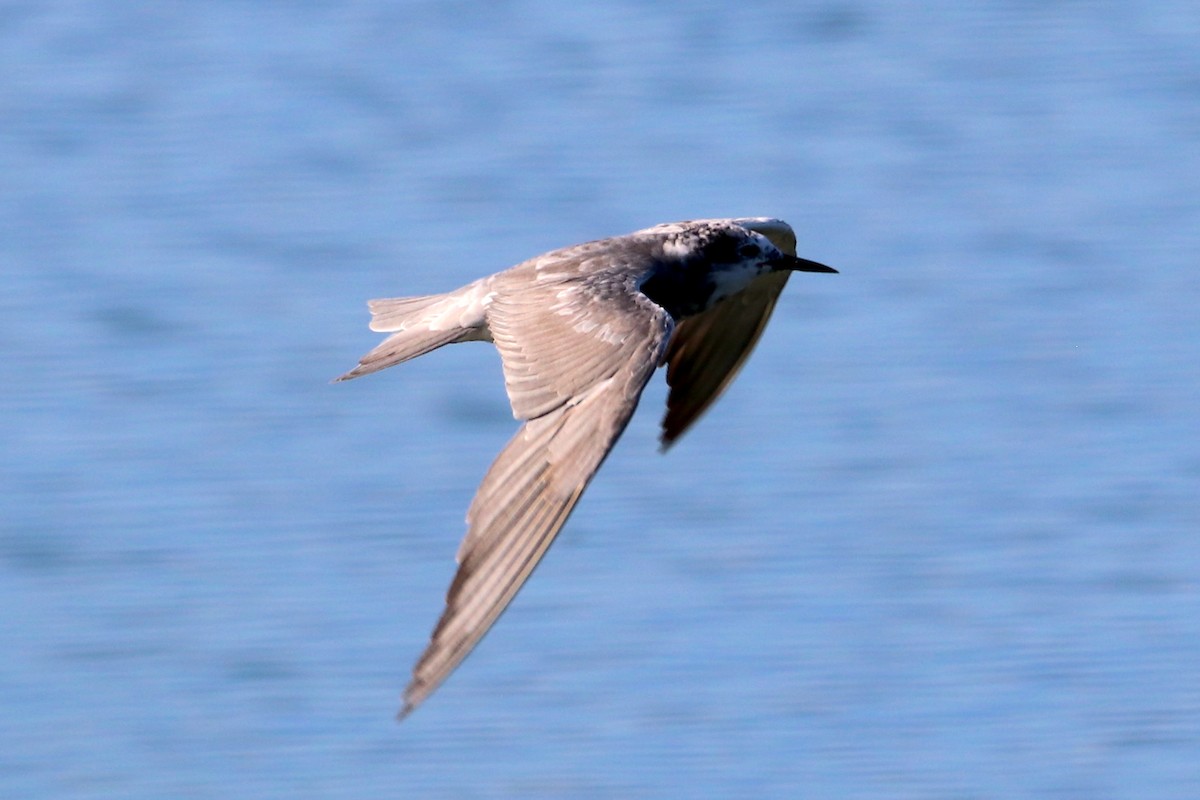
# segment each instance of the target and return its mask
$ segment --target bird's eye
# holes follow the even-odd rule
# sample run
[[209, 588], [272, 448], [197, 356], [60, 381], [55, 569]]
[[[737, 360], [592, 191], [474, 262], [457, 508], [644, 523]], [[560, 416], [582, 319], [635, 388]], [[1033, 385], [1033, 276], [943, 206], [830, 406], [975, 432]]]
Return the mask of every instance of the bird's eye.
[[751, 259], [758, 257], [762, 251], [757, 244], [746, 244], [739, 249], [739, 254], [742, 258]]

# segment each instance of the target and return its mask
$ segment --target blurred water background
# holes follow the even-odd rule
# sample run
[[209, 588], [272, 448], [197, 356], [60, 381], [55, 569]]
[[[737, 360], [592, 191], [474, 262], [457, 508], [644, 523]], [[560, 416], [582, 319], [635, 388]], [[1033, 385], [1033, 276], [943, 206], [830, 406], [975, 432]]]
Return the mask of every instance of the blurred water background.
[[[138, 3], [61, 1], [0, 6], [0, 413], [0, 796], [16, 798], [596, 797], [1193, 798], [1200, 793], [1200, 6], [1189, 2], [556, 2]], [[514, 429], [494, 350], [464, 345], [350, 385], [328, 383], [378, 339], [366, 329], [366, 298], [446, 290], [551, 248], [680, 218], [779, 215], [798, 229], [801, 254], [839, 267], [840, 276], [795, 276], [755, 357], [723, 401], [666, 457], [655, 453], [662, 377], [538, 574], [481, 647], [423, 709], [397, 727], [398, 695], [440, 609], [467, 503], [490, 460]]]

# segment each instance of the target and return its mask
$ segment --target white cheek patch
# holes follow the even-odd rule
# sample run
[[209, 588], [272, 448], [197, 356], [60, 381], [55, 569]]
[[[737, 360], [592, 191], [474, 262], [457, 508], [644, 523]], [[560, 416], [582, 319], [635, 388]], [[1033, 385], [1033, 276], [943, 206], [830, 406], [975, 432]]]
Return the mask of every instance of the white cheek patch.
[[744, 263], [725, 269], [710, 272], [709, 278], [714, 285], [714, 289], [710, 302], [717, 302], [740, 292], [747, 288], [753, 280], [761, 275], [764, 270], [760, 265], [749, 263]]

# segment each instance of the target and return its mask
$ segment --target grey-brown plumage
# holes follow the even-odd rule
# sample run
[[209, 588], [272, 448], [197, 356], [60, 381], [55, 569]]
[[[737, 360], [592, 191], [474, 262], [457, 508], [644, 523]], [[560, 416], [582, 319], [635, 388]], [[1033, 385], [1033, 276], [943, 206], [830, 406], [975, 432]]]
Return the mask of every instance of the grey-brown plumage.
[[507, 392], [516, 418], [525, 422], [488, 470], [467, 513], [468, 530], [458, 552], [459, 569], [449, 589], [443, 613], [405, 691], [402, 718], [426, 699], [473, 649], [510, 602], [544, 554], [631, 417], [654, 369], [665, 364], [670, 388], [660, 441], [666, 450], [708, 408], [734, 376], [760, 336], [791, 271], [832, 272], [836, 270], [796, 257], [793, 229], [778, 219], [749, 218], [675, 223], [553, 251], [444, 295], [371, 301], [372, 329], [392, 334], [338, 381], [361, 376], [412, 358], [451, 342], [492, 341], [501, 354]]

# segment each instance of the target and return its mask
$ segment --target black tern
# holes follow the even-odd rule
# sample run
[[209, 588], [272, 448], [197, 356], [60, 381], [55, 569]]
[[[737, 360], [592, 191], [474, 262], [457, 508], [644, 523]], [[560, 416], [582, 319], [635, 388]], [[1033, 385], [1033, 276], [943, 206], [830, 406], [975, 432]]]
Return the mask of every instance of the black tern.
[[633, 415], [643, 389], [657, 367], [665, 366], [669, 391], [660, 439], [663, 451], [676, 441], [725, 389], [755, 346], [792, 271], [833, 273], [837, 270], [796, 256], [794, 231], [786, 222], [768, 217], [671, 222], [629, 234], [555, 250], [446, 294], [370, 300], [371, 330], [392, 334], [337, 380], [349, 380], [408, 360], [450, 343], [488, 340], [498, 348], [514, 417], [524, 423], [487, 472], [467, 512], [468, 531], [457, 552], [458, 570], [448, 590], [444, 611], [403, 695], [402, 719], [428, 698], [477, 645], [534, 570]]

